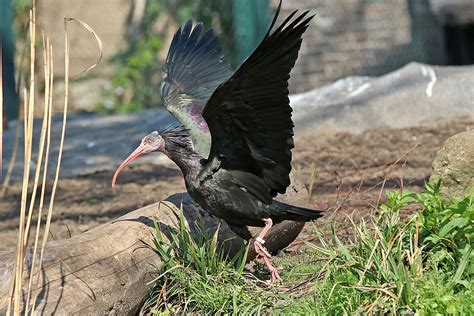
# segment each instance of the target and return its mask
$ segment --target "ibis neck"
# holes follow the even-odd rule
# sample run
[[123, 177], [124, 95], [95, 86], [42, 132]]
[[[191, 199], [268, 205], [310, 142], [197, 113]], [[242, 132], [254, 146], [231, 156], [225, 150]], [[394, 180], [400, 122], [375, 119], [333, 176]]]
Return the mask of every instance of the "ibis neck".
[[185, 177], [196, 175], [198, 174], [202, 167], [201, 162], [204, 158], [199, 154], [192, 148], [188, 147], [183, 147], [178, 145], [174, 146], [166, 146], [165, 154], [180, 168], [183, 173]]

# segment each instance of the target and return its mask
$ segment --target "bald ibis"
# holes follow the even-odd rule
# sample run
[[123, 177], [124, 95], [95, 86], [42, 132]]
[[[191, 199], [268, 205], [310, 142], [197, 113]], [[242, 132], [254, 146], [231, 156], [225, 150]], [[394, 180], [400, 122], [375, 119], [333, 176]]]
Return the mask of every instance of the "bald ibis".
[[172, 41], [163, 72], [163, 80], [161, 86], [161, 97], [165, 106], [183, 125], [159, 132], [155, 131], [143, 138], [141, 143], [117, 169], [111, 182], [114, 186], [118, 175], [128, 163], [143, 154], [154, 152], [164, 153], [182, 170], [187, 190], [193, 200], [213, 215], [225, 220], [234, 231], [248, 240], [252, 238], [245, 226], [264, 227], [254, 242], [255, 250], [263, 259], [271, 274], [271, 282], [280, 279], [278, 271], [270, 262], [270, 255], [263, 245], [265, 235], [274, 223], [289, 220], [306, 222], [322, 217], [322, 212], [286, 204], [272, 199], [279, 193], [284, 193], [289, 185], [293, 144], [293, 125], [288, 95], [288, 81], [302, 42], [302, 36], [313, 16], [308, 16], [308, 11], [298, 15], [296, 10], [273, 31], [281, 6], [281, 1], [268, 32], [253, 53], [233, 72], [228, 64], [212, 30], [204, 31], [201, 23], [195, 25], [190, 21], [177, 31]]

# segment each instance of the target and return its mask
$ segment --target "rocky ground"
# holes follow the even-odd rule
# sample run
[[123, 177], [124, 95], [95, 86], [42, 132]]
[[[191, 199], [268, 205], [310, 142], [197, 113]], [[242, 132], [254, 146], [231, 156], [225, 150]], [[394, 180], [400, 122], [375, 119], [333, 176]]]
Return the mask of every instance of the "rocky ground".
[[[445, 139], [457, 133], [474, 128], [474, 118], [464, 117], [417, 127], [398, 129], [379, 128], [366, 131], [360, 134], [312, 132], [297, 137], [293, 164], [296, 179], [301, 185], [291, 188], [288, 193], [290, 200], [299, 205], [327, 210], [327, 215], [316, 225], [327, 228], [329, 223], [335, 223], [341, 234], [350, 234], [345, 229], [348, 214], [353, 214], [356, 219], [371, 212], [377, 204], [383, 201], [384, 197], [381, 193], [382, 187], [386, 189], [401, 187], [420, 191], [431, 173], [431, 165], [437, 151]], [[118, 185], [114, 190], [110, 185], [113, 171], [101, 171], [79, 176], [70, 176], [60, 180], [54, 210], [51, 232], [51, 239], [67, 238], [85, 231], [140, 207], [165, 198], [171, 194], [185, 190], [180, 171], [169, 165], [159, 165], [146, 162], [133, 164], [122, 173]], [[15, 246], [21, 191], [21, 185], [17, 181], [9, 186], [5, 196], [0, 201], [0, 250], [10, 249]], [[302, 240], [311, 239], [313, 227], [309, 223], [290, 248], [295, 250]]]

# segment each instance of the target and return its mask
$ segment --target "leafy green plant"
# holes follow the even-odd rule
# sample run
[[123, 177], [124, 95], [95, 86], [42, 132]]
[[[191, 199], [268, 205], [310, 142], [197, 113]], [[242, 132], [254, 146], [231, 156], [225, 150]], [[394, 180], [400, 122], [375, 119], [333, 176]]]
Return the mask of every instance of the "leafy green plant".
[[455, 282], [461, 283], [467, 285], [465, 280], [461, 280], [463, 274], [467, 273], [474, 276], [474, 255], [472, 252], [472, 244], [474, 240], [474, 191], [463, 199], [457, 199], [450, 201], [445, 201], [439, 196], [440, 181], [426, 185], [426, 192], [415, 194], [417, 202], [423, 206], [423, 210], [419, 214], [421, 226], [421, 235], [422, 241], [433, 254], [433, 257], [440, 263], [447, 265], [457, 264], [458, 268], [455, 278]]
[[161, 64], [157, 61], [155, 57], [162, 45], [162, 38], [158, 36], [150, 36], [145, 39], [138, 42], [133, 52], [125, 57], [122, 65], [111, 79], [111, 87], [104, 91], [102, 99], [98, 111], [103, 112], [127, 113], [141, 110], [147, 107], [159, 105], [160, 99], [156, 89], [159, 85], [159, 80], [155, 74], [160, 72], [161, 68]]
[[[379, 209], [377, 214], [358, 223], [351, 222], [352, 235], [350, 239], [341, 239], [333, 228], [328, 237], [316, 229], [317, 242], [307, 244], [307, 249], [302, 253], [293, 253], [275, 257], [277, 265], [282, 268], [283, 284], [274, 289], [262, 289], [244, 277], [242, 257], [233, 261], [225, 258], [216, 248], [215, 235], [208, 235], [203, 231], [197, 236], [191, 236], [181, 221], [178, 231], [167, 234], [170, 241], [166, 242], [161, 231], [157, 231], [155, 247], [165, 263], [160, 271], [153, 293], [149, 300], [155, 314], [192, 312], [205, 313], [255, 313], [319, 315], [383, 314], [446, 315], [474, 315], [474, 290], [472, 286], [472, 268], [473, 260], [471, 248], [474, 192], [462, 199], [448, 200], [441, 198], [438, 184], [427, 184], [425, 192], [419, 193], [404, 191], [386, 192], [387, 200]], [[413, 210], [414, 214], [408, 218], [402, 218], [399, 214], [407, 209]], [[164, 304], [161, 295], [164, 287], [169, 300]]]
[[[323, 262], [318, 273], [324, 275], [323, 281], [317, 290], [321, 300], [312, 298], [326, 309], [338, 313], [344, 312], [348, 314], [372, 312], [385, 314], [416, 313], [420, 315], [443, 314], [469, 314], [474, 312], [473, 298], [474, 294], [471, 283], [473, 277], [469, 267], [473, 264], [471, 248], [473, 220], [473, 194], [459, 200], [450, 201], [444, 200], [439, 196], [439, 183], [434, 185], [427, 184], [425, 193], [417, 193], [405, 191], [387, 192], [387, 202], [380, 207], [379, 215], [358, 224], [352, 223], [354, 235], [350, 241], [342, 242], [334, 232], [329, 239], [320, 238], [318, 244], [308, 244], [318, 262]], [[420, 209], [417, 213], [405, 221], [400, 218], [400, 211], [405, 208]], [[328, 294], [327, 284], [332, 284]], [[303, 305], [308, 304], [305, 298]]]
[[[154, 108], [161, 105], [159, 90], [161, 78], [161, 71], [164, 61], [158, 58], [159, 52], [163, 49], [164, 35], [155, 27], [159, 18], [165, 14], [179, 25], [184, 23], [187, 19], [192, 18], [196, 21], [202, 21], [206, 27], [212, 26], [219, 33], [232, 34], [232, 15], [230, 2], [217, 0], [205, 1], [177, 0], [148, 0], [141, 20], [137, 30], [129, 38], [129, 46], [127, 50], [114, 58], [113, 62], [115, 70], [110, 81], [110, 86], [104, 89], [101, 98], [96, 106], [97, 111], [101, 113], [123, 113], [134, 112], [149, 108]], [[230, 52], [233, 46], [233, 36], [226, 36], [221, 38], [221, 42], [225, 51]]]
[[[329, 292], [328, 299], [341, 290], [347, 295], [348, 289], [351, 297], [358, 292], [361, 297], [353, 302], [358, 304], [346, 312], [359, 312], [366, 310], [384, 313], [388, 312], [399, 313], [398, 306], [406, 306], [405, 311], [409, 311], [409, 307], [414, 300], [413, 287], [423, 268], [422, 263], [422, 253], [417, 244], [417, 234], [408, 229], [413, 221], [403, 224], [393, 225], [392, 220], [395, 216], [390, 216], [375, 220], [370, 224], [364, 221], [358, 225], [353, 222], [354, 236], [352, 241], [343, 243], [334, 232], [330, 240], [319, 239], [320, 245], [309, 244], [315, 253], [326, 257], [327, 275], [333, 285]], [[335, 297], [339, 297], [342, 293], [337, 293]], [[406, 245], [412, 245], [411, 249]], [[341, 276], [340, 271], [344, 271]]]
[[116, 70], [111, 79], [111, 86], [103, 90], [101, 99], [97, 105], [97, 110], [102, 113], [124, 113], [138, 111], [146, 108], [159, 106], [160, 102], [159, 92], [160, 75], [162, 64], [157, 57], [158, 53], [162, 47], [163, 41], [163, 36], [154, 31], [152, 25], [162, 12], [162, 7], [159, 1], [147, 1], [142, 20], [138, 28], [137, 36], [130, 38], [130, 46], [127, 51], [115, 57], [113, 61]]
[[218, 244], [218, 230], [211, 234], [198, 224], [198, 234], [191, 235], [181, 212], [177, 231], [164, 231], [155, 221], [154, 249], [163, 262], [157, 274], [152, 290], [146, 299], [143, 310], [153, 314], [172, 313], [185, 313], [199, 310], [206, 313], [255, 313], [265, 306], [265, 294], [255, 298], [252, 294], [261, 290], [253, 283], [243, 277], [246, 262], [248, 247], [244, 248], [230, 259]]

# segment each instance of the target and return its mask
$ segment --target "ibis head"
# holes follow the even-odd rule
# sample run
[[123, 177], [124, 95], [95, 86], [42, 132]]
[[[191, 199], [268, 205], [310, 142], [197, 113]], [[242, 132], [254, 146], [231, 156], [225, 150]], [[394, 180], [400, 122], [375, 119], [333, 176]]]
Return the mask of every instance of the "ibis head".
[[120, 172], [124, 169], [126, 165], [140, 156], [147, 153], [156, 152], [164, 152], [165, 148], [164, 141], [163, 137], [156, 131], [154, 131], [143, 138], [142, 139], [140, 145], [127, 157], [117, 169], [113, 177], [112, 183], [112, 187], [114, 187], [118, 176]]

